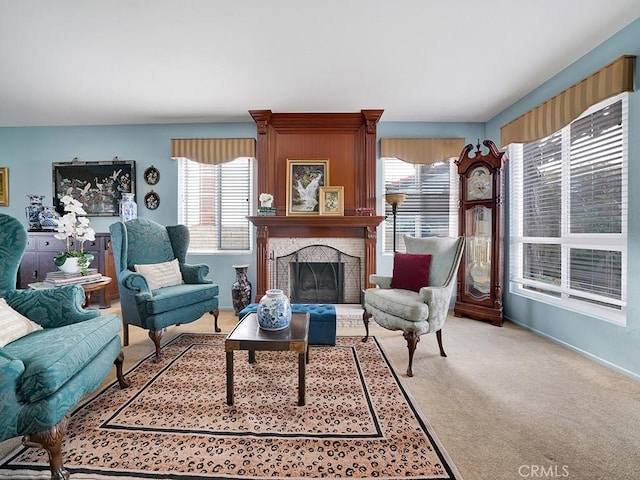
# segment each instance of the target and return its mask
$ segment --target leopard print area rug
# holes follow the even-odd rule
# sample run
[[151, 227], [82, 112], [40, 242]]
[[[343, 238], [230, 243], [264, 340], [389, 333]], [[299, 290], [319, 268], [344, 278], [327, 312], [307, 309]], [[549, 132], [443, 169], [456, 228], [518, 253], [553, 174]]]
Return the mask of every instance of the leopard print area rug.
[[[360, 337], [338, 337], [336, 347], [311, 347], [306, 376], [306, 406], [297, 406], [297, 355], [293, 352], [256, 352], [258, 363], [248, 364], [246, 352], [235, 352], [234, 372], [235, 402], [233, 406], [226, 405], [224, 334], [182, 334], [162, 348], [162, 360], [155, 364], [149, 356], [126, 373], [132, 387], [122, 390], [114, 383], [73, 412], [63, 447], [64, 464], [73, 479], [116, 478], [122, 479], [305, 478], [460, 479], [459, 474], [403, 388], [375, 337], [363, 344]], [[45, 450], [20, 447], [0, 463], [0, 478], [48, 478], [48, 459]]]

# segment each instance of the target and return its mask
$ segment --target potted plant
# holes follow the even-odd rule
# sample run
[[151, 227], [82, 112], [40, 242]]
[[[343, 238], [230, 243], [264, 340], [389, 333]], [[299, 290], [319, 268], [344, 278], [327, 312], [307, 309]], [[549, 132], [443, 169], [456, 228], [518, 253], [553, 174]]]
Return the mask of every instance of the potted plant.
[[66, 195], [61, 198], [65, 213], [58, 221], [58, 233], [53, 236], [58, 239], [66, 240], [66, 251], [59, 254], [54, 257], [54, 263], [63, 271], [71, 273], [80, 273], [83, 275], [88, 275], [88, 266], [94, 258], [93, 254], [88, 252], [84, 252], [83, 245], [86, 240], [92, 241], [95, 240], [95, 233], [94, 229], [90, 227], [90, 220], [86, 217], [87, 213], [83, 208], [82, 203], [74, 199], [70, 195]]

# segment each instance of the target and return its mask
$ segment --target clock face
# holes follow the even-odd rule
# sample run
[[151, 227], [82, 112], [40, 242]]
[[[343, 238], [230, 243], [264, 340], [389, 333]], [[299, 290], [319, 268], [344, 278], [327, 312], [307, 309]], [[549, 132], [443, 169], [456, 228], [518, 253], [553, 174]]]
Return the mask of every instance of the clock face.
[[467, 185], [466, 194], [467, 200], [482, 200], [491, 199], [493, 194], [492, 189], [492, 175], [487, 166], [479, 166], [472, 170], [467, 180]]

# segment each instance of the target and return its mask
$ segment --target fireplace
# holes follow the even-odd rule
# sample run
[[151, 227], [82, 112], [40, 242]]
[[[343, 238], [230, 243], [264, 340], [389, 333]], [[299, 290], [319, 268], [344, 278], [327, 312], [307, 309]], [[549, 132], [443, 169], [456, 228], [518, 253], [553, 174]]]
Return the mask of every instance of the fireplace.
[[287, 255], [279, 256], [274, 258], [275, 267], [270, 270], [276, 275], [271, 285], [284, 291], [290, 298], [293, 303], [359, 303], [361, 286], [361, 261], [358, 256], [350, 255], [336, 248], [326, 245], [310, 245], [299, 249]]

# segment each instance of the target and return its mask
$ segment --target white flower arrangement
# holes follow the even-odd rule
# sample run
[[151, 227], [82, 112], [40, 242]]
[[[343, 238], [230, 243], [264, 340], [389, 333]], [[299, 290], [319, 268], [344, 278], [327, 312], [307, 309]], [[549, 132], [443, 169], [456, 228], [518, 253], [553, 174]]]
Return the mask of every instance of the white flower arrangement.
[[261, 207], [271, 207], [273, 200], [273, 195], [269, 193], [261, 193], [259, 197], [259, 202], [260, 200]]
[[61, 198], [65, 213], [59, 220], [57, 229], [58, 233], [53, 236], [58, 239], [66, 240], [67, 251], [61, 253], [54, 258], [54, 261], [57, 266], [63, 265], [68, 257], [79, 257], [78, 263], [82, 270], [83, 275], [87, 273], [87, 266], [93, 258], [92, 254], [84, 252], [83, 246], [85, 241], [91, 241], [95, 240], [95, 231], [90, 225], [90, 220], [86, 217], [87, 213], [83, 208], [82, 203], [74, 199], [70, 195], [66, 195]]

